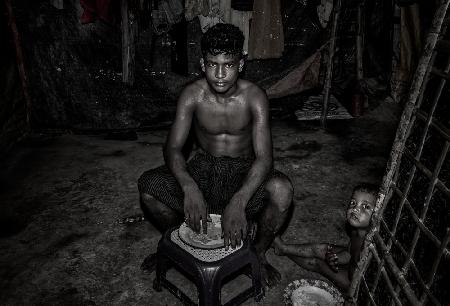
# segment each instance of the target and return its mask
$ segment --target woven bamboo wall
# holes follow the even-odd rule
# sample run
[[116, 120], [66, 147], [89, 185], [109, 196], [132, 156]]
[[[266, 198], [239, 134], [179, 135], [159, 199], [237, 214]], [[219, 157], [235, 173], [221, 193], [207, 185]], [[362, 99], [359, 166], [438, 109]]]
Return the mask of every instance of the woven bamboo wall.
[[448, 10], [449, 0], [444, 0], [436, 12], [432, 27], [428, 35], [424, 50], [412, 83], [407, 103], [399, 126], [378, 200], [374, 220], [374, 228], [368, 235], [362, 257], [352, 283], [351, 291], [356, 305], [449, 305], [450, 297], [448, 286], [450, 279], [450, 254], [448, 246], [450, 239], [450, 157], [448, 153], [450, 145], [450, 87], [447, 83], [450, 78], [450, 45], [446, 31], [448, 23]]

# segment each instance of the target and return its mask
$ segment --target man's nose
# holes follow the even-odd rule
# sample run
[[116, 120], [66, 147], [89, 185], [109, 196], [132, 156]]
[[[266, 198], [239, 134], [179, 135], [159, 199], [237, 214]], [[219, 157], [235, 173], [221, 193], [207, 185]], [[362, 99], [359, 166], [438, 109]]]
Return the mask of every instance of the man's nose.
[[216, 75], [215, 73], [216, 78], [221, 79], [225, 77], [225, 70], [223, 66], [218, 66], [216, 70]]

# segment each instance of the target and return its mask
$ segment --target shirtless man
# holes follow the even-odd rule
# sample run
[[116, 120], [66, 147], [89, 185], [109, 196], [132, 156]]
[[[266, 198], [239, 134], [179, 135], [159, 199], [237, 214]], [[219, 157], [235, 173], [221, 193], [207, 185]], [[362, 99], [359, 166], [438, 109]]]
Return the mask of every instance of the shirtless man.
[[[261, 263], [261, 271], [266, 284], [270, 287], [278, 283], [281, 278], [280, 273], [268, 263], [265, 254], [276, 234], [285, 221], [292, 201], [293, 189], [291, 182], [285, 175], [273, 168], [271, 130], [270, 132], [268, 101], [264, 92], [253, 83], [239, 78], [239, 74], [244, 66], [243, 47], [244, 36], [238, 28], [229, 24], [217, 24], [209, 29], [202, 38], [201, 44], [203, 57], [199, 60], [205, 77], [187, 86], [181, 94], [177, 106], [176, 116], [164, 148], [165, 165], [145, 172], [138, 181], [142, 208], [147, 217], [159, 230], [164, 231], [179, 224], [184, 220], [196, 232], [200, 231], [200, 220], [207, 220], [209, 213], [221, 214], [225, 246], [235, 248], [248, 233], [248, 220], [255, 220], [258, 225], [254, 243]], [[187, 162], [182, 150], [187, 140], [192, 125], [199, 149], [195, 156]], [[154, 256], [150, 255], [144, 262], [142, 266], [153, 270]]]

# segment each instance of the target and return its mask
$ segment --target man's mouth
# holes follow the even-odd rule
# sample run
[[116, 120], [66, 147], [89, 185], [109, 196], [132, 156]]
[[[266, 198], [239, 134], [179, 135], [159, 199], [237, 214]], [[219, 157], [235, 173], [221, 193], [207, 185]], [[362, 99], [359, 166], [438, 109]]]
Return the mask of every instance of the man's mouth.
[[224, 87], [226, 84], [227, 83], [221, 82], [216, 82], [216, 85], [220, 87]]

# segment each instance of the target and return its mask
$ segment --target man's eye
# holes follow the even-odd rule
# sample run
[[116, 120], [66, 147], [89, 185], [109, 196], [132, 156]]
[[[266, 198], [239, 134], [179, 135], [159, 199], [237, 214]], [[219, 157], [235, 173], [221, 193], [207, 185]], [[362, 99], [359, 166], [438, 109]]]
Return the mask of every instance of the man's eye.
[[209, 67], [213, 67], [216, 65], [213, 63], [207, 63], [207, 66]]
[[235, 65], [231, 63], [232, 64], [226, 64], [226, 68], [231, 68]]

